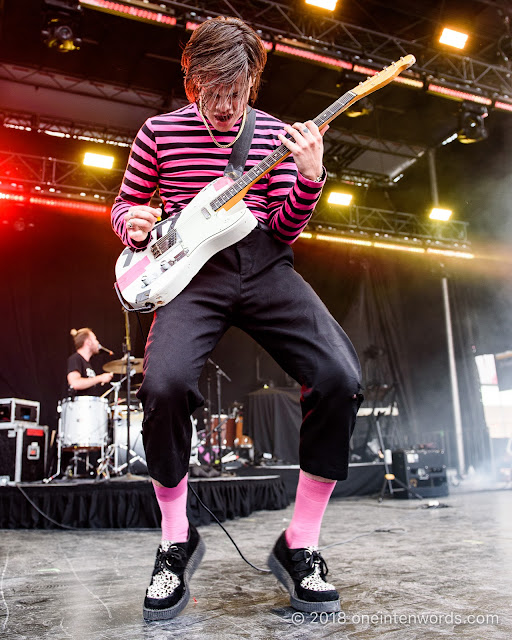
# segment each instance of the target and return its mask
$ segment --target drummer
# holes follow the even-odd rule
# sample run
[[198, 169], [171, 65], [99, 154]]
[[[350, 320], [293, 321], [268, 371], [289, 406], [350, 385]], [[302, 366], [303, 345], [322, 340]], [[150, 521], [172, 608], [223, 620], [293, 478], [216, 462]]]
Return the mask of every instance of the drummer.
[[90, 363], [91, 357], [99, 353], [100, 349], [100, 344], [92, 330], [88, 328], [82, 328], [78, 330], [72, 329], [70, 333], [73, 336], [76, 352], [68, 358], [67, 365], [67, 379], [70, 395], [75, 396], [100, 396], [103, 392], [102, 385], [108, 384], [111, 381], [114, 374], [105, 372], [97, 375]]

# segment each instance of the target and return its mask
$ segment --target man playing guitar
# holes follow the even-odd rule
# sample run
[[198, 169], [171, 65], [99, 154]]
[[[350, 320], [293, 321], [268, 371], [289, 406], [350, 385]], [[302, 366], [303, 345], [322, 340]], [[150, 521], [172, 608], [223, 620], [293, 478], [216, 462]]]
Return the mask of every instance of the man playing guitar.
[[[267, 350], [282, 368], [302, 385], [302, 422], [300, 440], [300, 474], [293, 517], [288, 528], [279, 537], [269, 557], [269, 567], [290, 592], [292, 606], [301, 611], [339, 611], [339, 592], [325, 580], [327, 565], [317, 549], [322, 516], [337, 480], [347, 478], [349, 443], [360, 401], [360, 364], [350, 340], [309, 285], [294, 271], [292, 246], [309, 221], [325, 181], [322, 134], [313, 120], [289, 126], [257, 109], [254, 134], [245, 169], [250, 169], [283, 143], [292, 153], [249, 189], [243, 200], [259, 223], [247, 236], [212, 256], [179, 295], [156, 310], [145, 353], [144, 381], [138, 394], [144, 406], [143, 436], [147, 463], [162, 514], [162, 540], [144, 603], [144, 617], [149, 620], [173, 618], [186, 606], [189, 596], [188, 581], [204, 554], [204, 543], [186, 517], [187, 477], [191, 435], [190, 414], [203, 403], [197, 381], [209, 355], [229, 326], [240, 327]], [[259, 36], [238, 18], [220, 18], [205, 21], [192, 35], [182, 55], [186, 91], [190, 104], [176, 111], [147, 119], [136, 137], [119, 194], [112, 209], [112, 226], [126, 246], [143, 250], [162, 211], [148, 206], [157, 187], [164, 205], [164, 217], [174, 217], [210, 182], [222, 176], [234, 144], [246, 124], [248, 105], [255, 101], [267, 54]]]

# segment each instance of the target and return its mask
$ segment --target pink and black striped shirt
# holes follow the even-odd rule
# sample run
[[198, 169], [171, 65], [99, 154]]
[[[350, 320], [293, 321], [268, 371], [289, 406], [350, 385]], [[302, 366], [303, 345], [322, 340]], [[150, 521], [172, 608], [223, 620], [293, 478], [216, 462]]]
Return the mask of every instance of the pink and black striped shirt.
[[[208, 183], [222, 176], [231, 152], [231, 148], [219, 148], [213, 142], [199, 114], [195, 102], [173, 112], [149, 118], [139, 131], [133, 143], [130, 156], [119, 193], [112, 208], [111, 216], [113, 229], [125, 244], [137, 248], [143, 248], [149, 241], [149, 236], [143, 243], [135, 243], [128, 237], [124, 215], [132, 205], [148, 205], [157, 187], [164, 206], [165, 217], [172, 216], [186, 206]], [[276, 237], [284, 243], [291, 244], [296, 240], [308, 222], [320, 196], [324, 183], [309, 180], [298, 173], [293, 157], [289, 156], [254, 184], [244, 197], [244, 201], [256, 218], [270, 227]], [[250, 169], [282, 144], [276, 135], [283, 132], [283, 122], [257, 109], [255, 130], [245, 169]], [[219, 143], [226, 144], [233, 140], [239, 129], [237, 125], [230, 132], [211, 131]]]

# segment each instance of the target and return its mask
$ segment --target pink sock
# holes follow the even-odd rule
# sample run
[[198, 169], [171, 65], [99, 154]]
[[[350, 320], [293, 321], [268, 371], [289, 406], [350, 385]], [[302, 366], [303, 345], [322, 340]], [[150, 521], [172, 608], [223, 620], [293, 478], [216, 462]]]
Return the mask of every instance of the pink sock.
[[175, 488], [157, 487], [153, 481], [154, 489], [161, 512], [162, 518], [161, 524], [162, 528], [162, 540], [177, 542], [186, 542], [188, 539], [188, 533], [189, 525], [186, 513], [187, 499], [187, 487], [188, 473]]
[[286, 542], [290, 549], [318, 546], [319, 537], [322, 520], [329, 499], [337, 481], [323, 482], [309, 478], [301, 469], [299, 479], [293, 516], [289, 526], [285, 533]]

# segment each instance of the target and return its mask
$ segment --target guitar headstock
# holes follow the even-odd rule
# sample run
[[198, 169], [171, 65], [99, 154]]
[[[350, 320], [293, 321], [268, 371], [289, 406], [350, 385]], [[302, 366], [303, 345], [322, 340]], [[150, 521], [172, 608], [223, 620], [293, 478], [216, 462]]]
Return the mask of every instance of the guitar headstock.
[[369, 94], [387, 84], [397, 77], [400, 73], [414, 64], [416, 60], [412, 54], [408, 54], [368, 79], [350, 90], [351, 92], [357, 95], [361, 98]]

